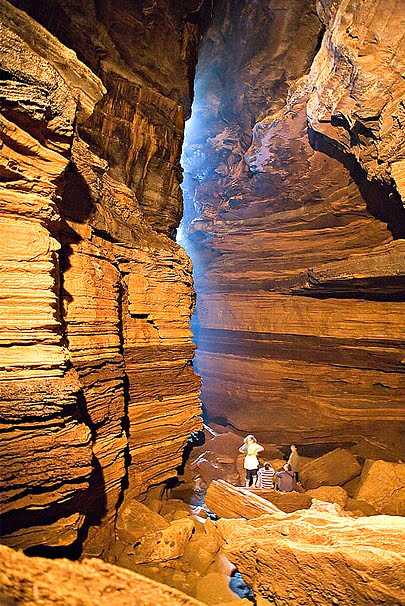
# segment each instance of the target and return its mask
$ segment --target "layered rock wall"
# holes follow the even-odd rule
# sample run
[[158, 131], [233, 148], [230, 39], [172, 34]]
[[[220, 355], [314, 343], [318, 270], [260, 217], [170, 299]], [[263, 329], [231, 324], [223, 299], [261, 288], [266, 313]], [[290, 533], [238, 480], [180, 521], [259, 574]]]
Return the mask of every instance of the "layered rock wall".
[[108, 545], [124, 489], [134, 497], [175, 475], [190, 435], [200, 427], [199, 382], [190, 365], [194, 350], [188, 321], [193, 307], [191, 264], [185, 253], [170, 238], [181, 214], [180, 168], [179, 161], [185, 116], [189, 110], [201, 3], [121, 3], [119, 7], [110, 2], [14, 2], [18, 9], [4, 0], [0, 3], [1, 39], [1, 127], [0, 168], [2, 240], [1, 249], [1, 336], [4, 346], [1, 357], [1, 391], [3, 496], [1, 525], [4, 543], [23, 548], [72, 548], [99, 555]]
[[256, 433], [263, 441], [281, 444], [297, 443], [310, 454], [344, 444], [371, 458], [396, 459], [405, 455], [403, 430], [405, 389], [404, 376], [405, 213], [403, 205], [404, 37], [404, 7], [398, 2], [307, 1], [235, 2], [224, 0], [217, 5], [215, 17], [202, 45], [196, 81], [196, 97], [183, 155], [186, 172], [185, 194], [189, 203], [182, 235], [194, 261], [198, 304], [195, 324], [198, 337], [197, 368], [203, 378], [203, 400], [209, 419], [247, 433]]

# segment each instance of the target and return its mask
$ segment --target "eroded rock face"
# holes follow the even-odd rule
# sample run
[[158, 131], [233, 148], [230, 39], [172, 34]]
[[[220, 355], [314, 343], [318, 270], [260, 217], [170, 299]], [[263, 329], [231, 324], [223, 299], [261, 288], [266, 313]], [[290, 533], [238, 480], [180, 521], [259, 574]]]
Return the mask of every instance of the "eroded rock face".
[[193, 307], [191, 264], [186, 254], [170, 238], [181, 214], [180, 170], [179, 163], [185, 114], [189, 111], [201, 2], [172, 4], [165, 1], [147, 5], [82, 2], [14, 2], [27, 14], [3, 0], [0, 4], [1, 40], [1, 136], [0, 158], [2, 229], [1, 259], [2, 317], [0, 332], [4, 346], [0, 367], [1, 413], [6, 429], [2, 443], [3, 500], [1, 529], [6, 543], [24, 548], [78, 546], [87, 535], [85, 552], [99, 556], [108, 544], [123, 486], [135, 496], [176, 474], [189, 435], [200, 427], [199, 382], [190, 365], [194, 350], [188, 321]]
[[46, 606], [60, 605], [73, 606], [80, 604], [84, 606], [119, 606], [125, 603], [143, 606], [202, 606], [201, 602], [187, 596], [183, 593], [128, 570], [105, 563], [97, 559], [89, 559], [79, 563], [62, 559], [57, 561], [41, 558], [31, 558], [4, 546], [0, 546], [1, 578], [0, 597], [1, 604], [28, 604]]
[[386, 603], [391, 605], [404, 603], [404, 572], [405, 556], [404, 552], [405, 522], [403, 518], [386, 516], [355, 519], [341, 515], [325, 507], [287, 514], [281, 520], [271, 516], [263, 516], [255, 520], [219, 520], [217, 526], [225, 540], [225, 552], [254, 590], [256, 597], [278, 604], [300, 605], [309, 601], [318, 606], [337, 604], [344, 606], [354, 604], [364, 606]]
[[196, 81], [197, 96], [184, 154], [186, 196], [190, 201], [182, 234], [194, 261], [198, 302], [196, 328], [198, 339], [197, 368], [203, 378], [203, 401], [210, 419], [279, 444], [296, 443], [302, 446], [324, 443], [326, 449], [346, 444], [367, 457], [396, 460], [405, 454], [401, 426], [404, 420], [403, 343], [404, 252], [405, 214], [401, 201], [403, 187], [404, 55], [404, 4], [371, 0], [359, 3], [276, 0], [268, 3], [221, 1], [202, 47]]

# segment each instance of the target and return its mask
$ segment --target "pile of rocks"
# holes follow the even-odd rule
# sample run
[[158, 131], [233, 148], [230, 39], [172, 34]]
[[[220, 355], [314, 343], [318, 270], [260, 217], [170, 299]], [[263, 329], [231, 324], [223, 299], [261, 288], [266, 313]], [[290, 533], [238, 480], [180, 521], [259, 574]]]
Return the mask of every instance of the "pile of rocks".
[[[348, 449], [337, 448], [316, 458], [302, 457], [299, 492], [281, 493], [271, 490], [249, 489], [274, 504], [278, 508], [287, 513], [310, 507], [313, 499], [335, 503], [354, 516], [366, 516], [380, 514], [405, 515], [405, 463], [379, 460], [363, 460]], [[222, 503], [215, 506], [215, 502], [218, 498], [216, 487], [209, 488], [217, 480], [224, 480], [234, 486], [244, 486], [245, 481], [243, 465], [243, 457], [238, 450], [242, 442], [241, 436], [231, 432], [219, 434], [206, 430], [206, 439], [204, 445], [194, 449], [184, 477], [186, 482], [205, 486], [208, 491], [208, 505], [214, 512], [223, 515], [223, 508], [232, 510], [232, 505]], [[265, 445], [265, 450], [261, 459], [270, 461], [276, 470], [280, 470], [285, 463], [285, 455], [277, 445]]]

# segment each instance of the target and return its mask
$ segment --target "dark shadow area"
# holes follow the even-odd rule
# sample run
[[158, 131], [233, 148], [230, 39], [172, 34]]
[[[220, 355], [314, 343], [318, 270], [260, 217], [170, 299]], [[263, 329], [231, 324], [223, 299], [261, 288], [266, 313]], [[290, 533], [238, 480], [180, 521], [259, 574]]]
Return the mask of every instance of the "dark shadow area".
[[314, 150], [321, 152], [343, 164], [356, 184], [370, 214], [386, 224], [394, 239], [405, 238], [405, 209], [398, 193], [386, 183], [369, 180], [365, 171], [355, 159], [337, 148], [335, 143], [325, 135], [318, 133], [308, 126], [308, 135], [309, 141]]

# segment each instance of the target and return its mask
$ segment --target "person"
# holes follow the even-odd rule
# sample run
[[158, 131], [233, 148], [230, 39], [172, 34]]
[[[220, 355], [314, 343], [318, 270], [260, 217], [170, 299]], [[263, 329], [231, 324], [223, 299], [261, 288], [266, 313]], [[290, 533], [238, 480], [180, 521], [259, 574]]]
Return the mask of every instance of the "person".
[[290, 450], [291, 450], [289, 458], [287, 462], [290, 466], [291, 469], [294, 473], [294, 477], [296, 482], [299, 482], [300, 458], [297, 449], [295, 445], [291, 445]]
[[251, 484], [253, 488], [256, 487], [257, 481], [257, 474], [259, 466], [259, 462], [257, 455], [264, 450], [264, 447], [258, 444], [256, 439], [253, 435], [249, 435], [244, 438], [244, 444], [239, 448], [239, 452], [245, 454], [244, 463], [244, 468], [246, 472], [246, 488], [249, 488]]
[[294, 472], [291, 469], [290, 464], [286, 463], [283, 468], [283, 470], [276, 473], [275, 476], [277, 487], [278, 490], [282, 492], [290, 492], [296, 490], [296, 485]]
[[274, 489], [274, 479], [275, 471], [270, 462], [266, 462], [263, 467], [258, 470], [258, 474], [257, 487], [265, 489]]

